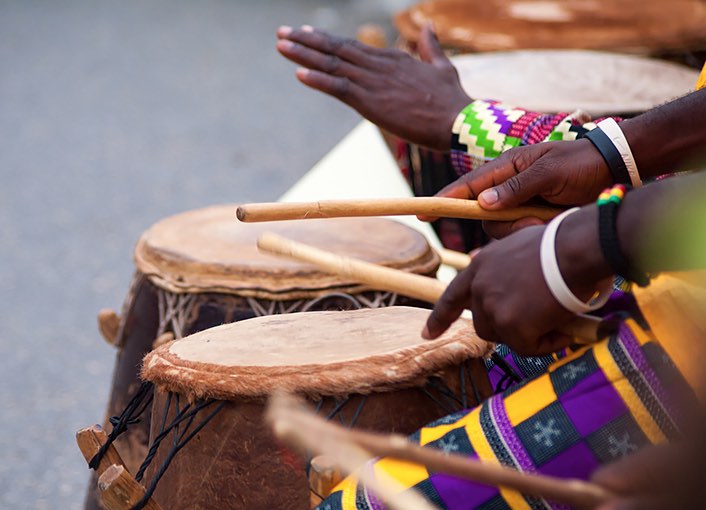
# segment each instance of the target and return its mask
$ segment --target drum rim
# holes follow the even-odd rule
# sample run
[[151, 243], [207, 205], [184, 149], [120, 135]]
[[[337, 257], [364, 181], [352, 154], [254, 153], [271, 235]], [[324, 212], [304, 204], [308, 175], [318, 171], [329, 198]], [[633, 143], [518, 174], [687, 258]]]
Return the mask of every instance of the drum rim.
[[[332, 275], [304, 263], [294, 271], [278, 271], [275, 267], [262, 269], [204, 263], [205, 272], [199, 273], [192, 271], [195, 260], [160, 247], [149, 246], [149, 233], [182, 215], [228, 208], [234, 211], [237, 206], [233, 204], [220, 204], [186, 211], [166, 217], [153, 224], [140, 236], [133, 253], [134, 262], [138, 271], [144, 275], [157, 287], [176, 294], [218, 293], [283, 301], [287, 300], [318, 297], [332, 292], [356, 294], [375, 289], [336, 275]], [[421, 248], [419, 252], [406, 254], [407, 258], [383, 261], [382, 265], [418, 274], [434, 275], [440, 265], [440, 258], [423, 234], [404, 224], [384, 218], [365, 218], [366, 221], [377, 221], [404, 234]], [[237, 221], [233, 213], [233, 222]], [[319, 219], [310, 221], [327, 221]]]
[[[141, 376], [161, 389], [185, 395], [192, 399], [213, 398], [224, 400], [263, 398], [277, 390], [288, 390], [311, 397], [338, 396], [384, 392], [423, 385], [430, 376], [471, 359], [485, 357], [493, 346], [476, 336], [471, 320], [463, 318], [439, 339], [415, 344], [411, 347], [373, 355], [364, 359], [366, 380], [362, 380], [360, 374], [362, 359], [338, 361], [322, 364], [304, 364], [274, 367], [251, 365], [236, 367], [182, 359], [169, 350], [177, 342], [188, 341], [189, 337], [164, 344], [147, 355], [143, 361]], [[382, 309], [370, 309], [330, 312], [304, 312], [289, 314], [288, 318], [306, 313], [308, 322], [312, 314], [352, 314], [374, 316], [382, 310], [388, 315], [397, 313], [398, 308], [405, 317], [413, 307], [389, 307]], [[265, 321], [273, 317], [259, 317], [219, 327], [234, 327], [248, 321]], [[429, 310], [416, 309], [427, 314]]]

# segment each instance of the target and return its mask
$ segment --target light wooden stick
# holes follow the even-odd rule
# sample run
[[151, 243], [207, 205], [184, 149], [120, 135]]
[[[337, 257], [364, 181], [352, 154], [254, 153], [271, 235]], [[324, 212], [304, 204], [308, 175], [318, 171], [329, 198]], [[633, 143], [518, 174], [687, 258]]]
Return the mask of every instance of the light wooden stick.
[[[324, 270], [370, 286], [376, 289], [393, 292], [432, 303], [438, 301], [447, 286], [437, 279], [382, 266], [353, 258], [339, 255], [288, 239], [272, 233], [263, 233], [258, 240], [258, 248], [264, 251], [285, 256], [313, 264]], [[596, 318], [587, 316], [578, 316], [569, 323], [556, 330], [587, 342], [595, 342], [610, 334], [609, 325]]]
[[444, 248], [435, 248], [441, 259], [442, 263], [458, 270], [462, 270], [468, 267], [471, 262], [471, 256], [468, 254]]
[[[76, 434], [76, 441], [87, 463], [90, 462], [103, 445], [106, 443], [108, 436], [100, 425], [94, 425], [79, 430]], [[125, 465], [115, 446], [111, 444], [104, 455], [95, 471], [99, 477], [109, 466], [114, 464], [119, 465]]]
[[301, 219], [372, 216], [421, 215], [436, 217], [444, 217], [499, 221], [511, 221], [530, 216], [548, 220], [559, 214], [561, 210], [555, 208], [526, 206], [496, 211], [491, 211], [481, 208], [477, 201], [439, 197], [408, 198], [331, 200], [301, 203], [258, 203], [241, 205], [237, 209], [237, 217], [240, 221], [249, 222], [273, 221]]
[[[347, 429], [326, 421], [315, 415], [291, 396], [274, 395], [271, 399], [267, 415], [277, 434], [284, 439], [298, 445], [320, 452], [336, 444], [354, 444], [377, 457], [390, 457], [411, 462], [425, 466], [429, 471], [440, 472], [488, 485], [505, 487], [530, 495], [581, 508], [592, 508], [608, 500], [610, 493], [598, 485], [574, 479], [561, 479], [548, 476], [521, 472], [501, 465], [482, 462], [458, 455], [416, 445], [399, 435], [382, 435]], [[368, 471], [362, 468], [359, 473]]]
[[[101, 496], [101, 500], [106, 510], [127, 510], [132, 508], [145, 494], [145, 490], [127, 471], [124, 466], [118, 465], [110, 465], [98, 479], [98, 485]], [[143, 508], [147, 510], [162, 510], [160, 506], [150, 497]]]

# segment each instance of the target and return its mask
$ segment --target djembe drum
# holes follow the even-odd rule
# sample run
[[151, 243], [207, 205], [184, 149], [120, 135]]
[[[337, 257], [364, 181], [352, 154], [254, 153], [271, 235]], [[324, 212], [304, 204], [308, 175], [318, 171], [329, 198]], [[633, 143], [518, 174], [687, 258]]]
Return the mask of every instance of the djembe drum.
[[[451, 58], [458, 71], [462, 85], [471, 98], [491, 99], [533, 111], [551, 114], [581, 110], [594, 117], [611, 116], [633, 116], [691, 91], [698, 76], [697, 72], [685, 66], [655, 59], [593, 51], [569, 50], [528, 50], [520, 51], [459, 55]], [[403, 143], [401, 163], [406, 169], [415, 195], [424, 196], [433, 195], [459, 177], [452, 165], [448, 154], [433, 151], [411, 144]], [[486, 239], [478, 221], [443, 219], [437, 227], [441, 238], [445, 241], [452, 237], [447, 232], [455, 232], [460, 243], [446, 247], [462, 251], [468, 251], [486, 243]], [[659, 80], [645, 80], [643, 76], [660, 76]]]
[[698, 0], [673, 0], [667, 3], [661, 0], [592, 0], [577, 2], [560, 0], [426, 0], [396, 14], [394, 22], [401, 35], [403, 45], [414, 50], [424, 23], [433, 22], [440, 44], [452, 53], [459, 53], [529, 49], [585, 49], [615, 51], [644, 55], [661, 55], [706, 50], [706, 39], [703, 28], [706, 18], [706, 5]]
[[[234, 204], [196, 210], [173, 216], [159, 222], [146, 231], [137, 243], [134, 256], [137, 269], [118, 324], [116, 317], [103, 314], [102, 329], [119, 349], [107, 416], [118, 416], [139, 388], [138, 369], [144, 355], [153, 349], [155, 343], [184, 336], [214, 326], [257, 316], [313, 310], [372, 308], [412, 302], [403, 296], [377, 291], [323, 272], [310, 265], [259, 253], [256, 247], [256, 239], [263, 231], [272, 231], [342, 254], [352, 255], [379, 264], [433, 277], [439, 265], [439, 258], [420, 233], [397, 222], [373, 218], [299, 221], [258, 224], [247, 224], [236, 221]], [[148, 419], [133, 426], [115, 443], [128, 468], [134, 471], [144, 457], [148, 440], [149, 423]], [[94, 503], [89, 495], [89, 508]]]
[[321, 415], [351, 427], [384, 432], [412, 433], [423, 425], [473, 405], [491, 393], [481, 359], [491, 346], [477, 337], [469, 320], [460, 319], [438, 340], [428, 341], [419, 336], [429, 312], [421, 308], [395, 307], [336, 312], [318, 312], [262, 317], [213, 328], [159, 347], [145, 358], [141, 376], [155, 385], [149, 464], [138, 472], [150, 494], [155, 485], [154, 500], [164, 508], [215, 509], [232, 508], [308, 508], [310, 498], [305, 464], [277, 443], [263, 421], [266, 398], [277, 390], [306, 396]]

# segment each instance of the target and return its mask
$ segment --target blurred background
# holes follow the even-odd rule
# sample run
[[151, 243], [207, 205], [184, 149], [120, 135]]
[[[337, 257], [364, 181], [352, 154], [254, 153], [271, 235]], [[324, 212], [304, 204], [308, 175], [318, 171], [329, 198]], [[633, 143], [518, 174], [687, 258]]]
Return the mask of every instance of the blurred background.
[[[89, 472], [73, 438], [77, 429], [103, 420], [116, 351], [97, 333], [96, 314], [102, 307], [120, 309], [133, 270], [132, 251], [137, 238], [149, 225], [171, 214], [217, 203], [276, 200], [360, 121], [358, 114], [333, 100], [304, 88], [294, 79], [294, 67], [274, 50], [276, 26], [310, 24], [350, 37], [362, 23], [376, 22], [391, 40], [413, 53], [422, 22], [432, 20], [443, 46], [452, 54], [533, 48], [603, 50], [670, 59], [672, 63], [636, 62], [594, 54], [590, 61], [573, 58], [571, 71], [564, 56], [471, 57], [466, 78], [472, 87], [487, 87], [479, 96], [505, 100], [524, 92], [520, 105], [549, 112], [563, 110], [566, 104], [597, 114], [635, 114], [691, 90], [705, 55], [706, 1], [697, 0], [428, 0], [418, 5], [411, 0], [230, 0], [64, 1], [0, 0], [0, 385], [0, 508], [81, 509]], [[398, 159], [420, 195], [431, 194], [457, 176], [443, 155], [395, 141]], [[449, 228], [462, 242], [459, 249], [470, 249], [485, 242], [476, 223]], [[413, 8], [397, 16], [393, 27], [393, 14], [414, 4]], [[609, 96], [612, 102], [595, 104]]]
[[293, 76], [294, 68], [274, 51], [276, 26], [310, 23], [352, 36], [360, 23], [375, 20], [389, 27], [390, 13], [401, 3], [357, 0], [201, 0], [197, 2], [159, 0], [114, 2], [110, 1], [0, 1], [0, 303], [0, 508], [81, 508], [89, 472], [74, 440], [75, 430], [103, 419], [116, 350], [101, 339], [96, 326], [96, 312], [106, 306], [119, 310], [133, 270], [132, 249], [140, 234], [155, 221], [176, 212], [216, 203], [275, 200], [359, 121], [355, 112], [300, 85]]

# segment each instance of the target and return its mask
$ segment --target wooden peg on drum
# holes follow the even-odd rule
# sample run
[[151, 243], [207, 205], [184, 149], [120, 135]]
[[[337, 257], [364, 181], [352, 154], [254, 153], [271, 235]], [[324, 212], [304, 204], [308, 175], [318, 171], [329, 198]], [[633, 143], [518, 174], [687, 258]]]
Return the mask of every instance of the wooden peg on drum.
[[[396, 269], [383, 267], [349, 257], [338, 255], [270, 233], [264, 233], [258, 240], [258, 247], [262, 250], [272, 253], [287, 256], [302, 261], [306, 261], [334, 274], [341, 275], [375, 287], [405, 294], [434, 304], [442, 295], [446, 287], [444, 283], [434, 278], [410, 274]], [[614, 329], [614, 324], [594, 317], [581, 315], [556, 330], [573, 337], [582, 343], [593, 343], [610, 335]]]
[[275, 221], [301, 219], [373, 216], [423, 215], [433, 217], [441, 217], [497, 221], [513, 221], [526, 217], [534, 217], [547, 221], [559, 214], [562, 210], [554, 208], [535, 206], [522, 206], [514, 208], [492, 211], [483, 209], [477, 201], [440, 197], [417, 197], [411, 198], [362, 199], [336, 200], [325, 200], [314, 202], [292, 203], [257, 203], [241, 205], [237, 209], [236, 214], [239, 221], [248, 222]]

